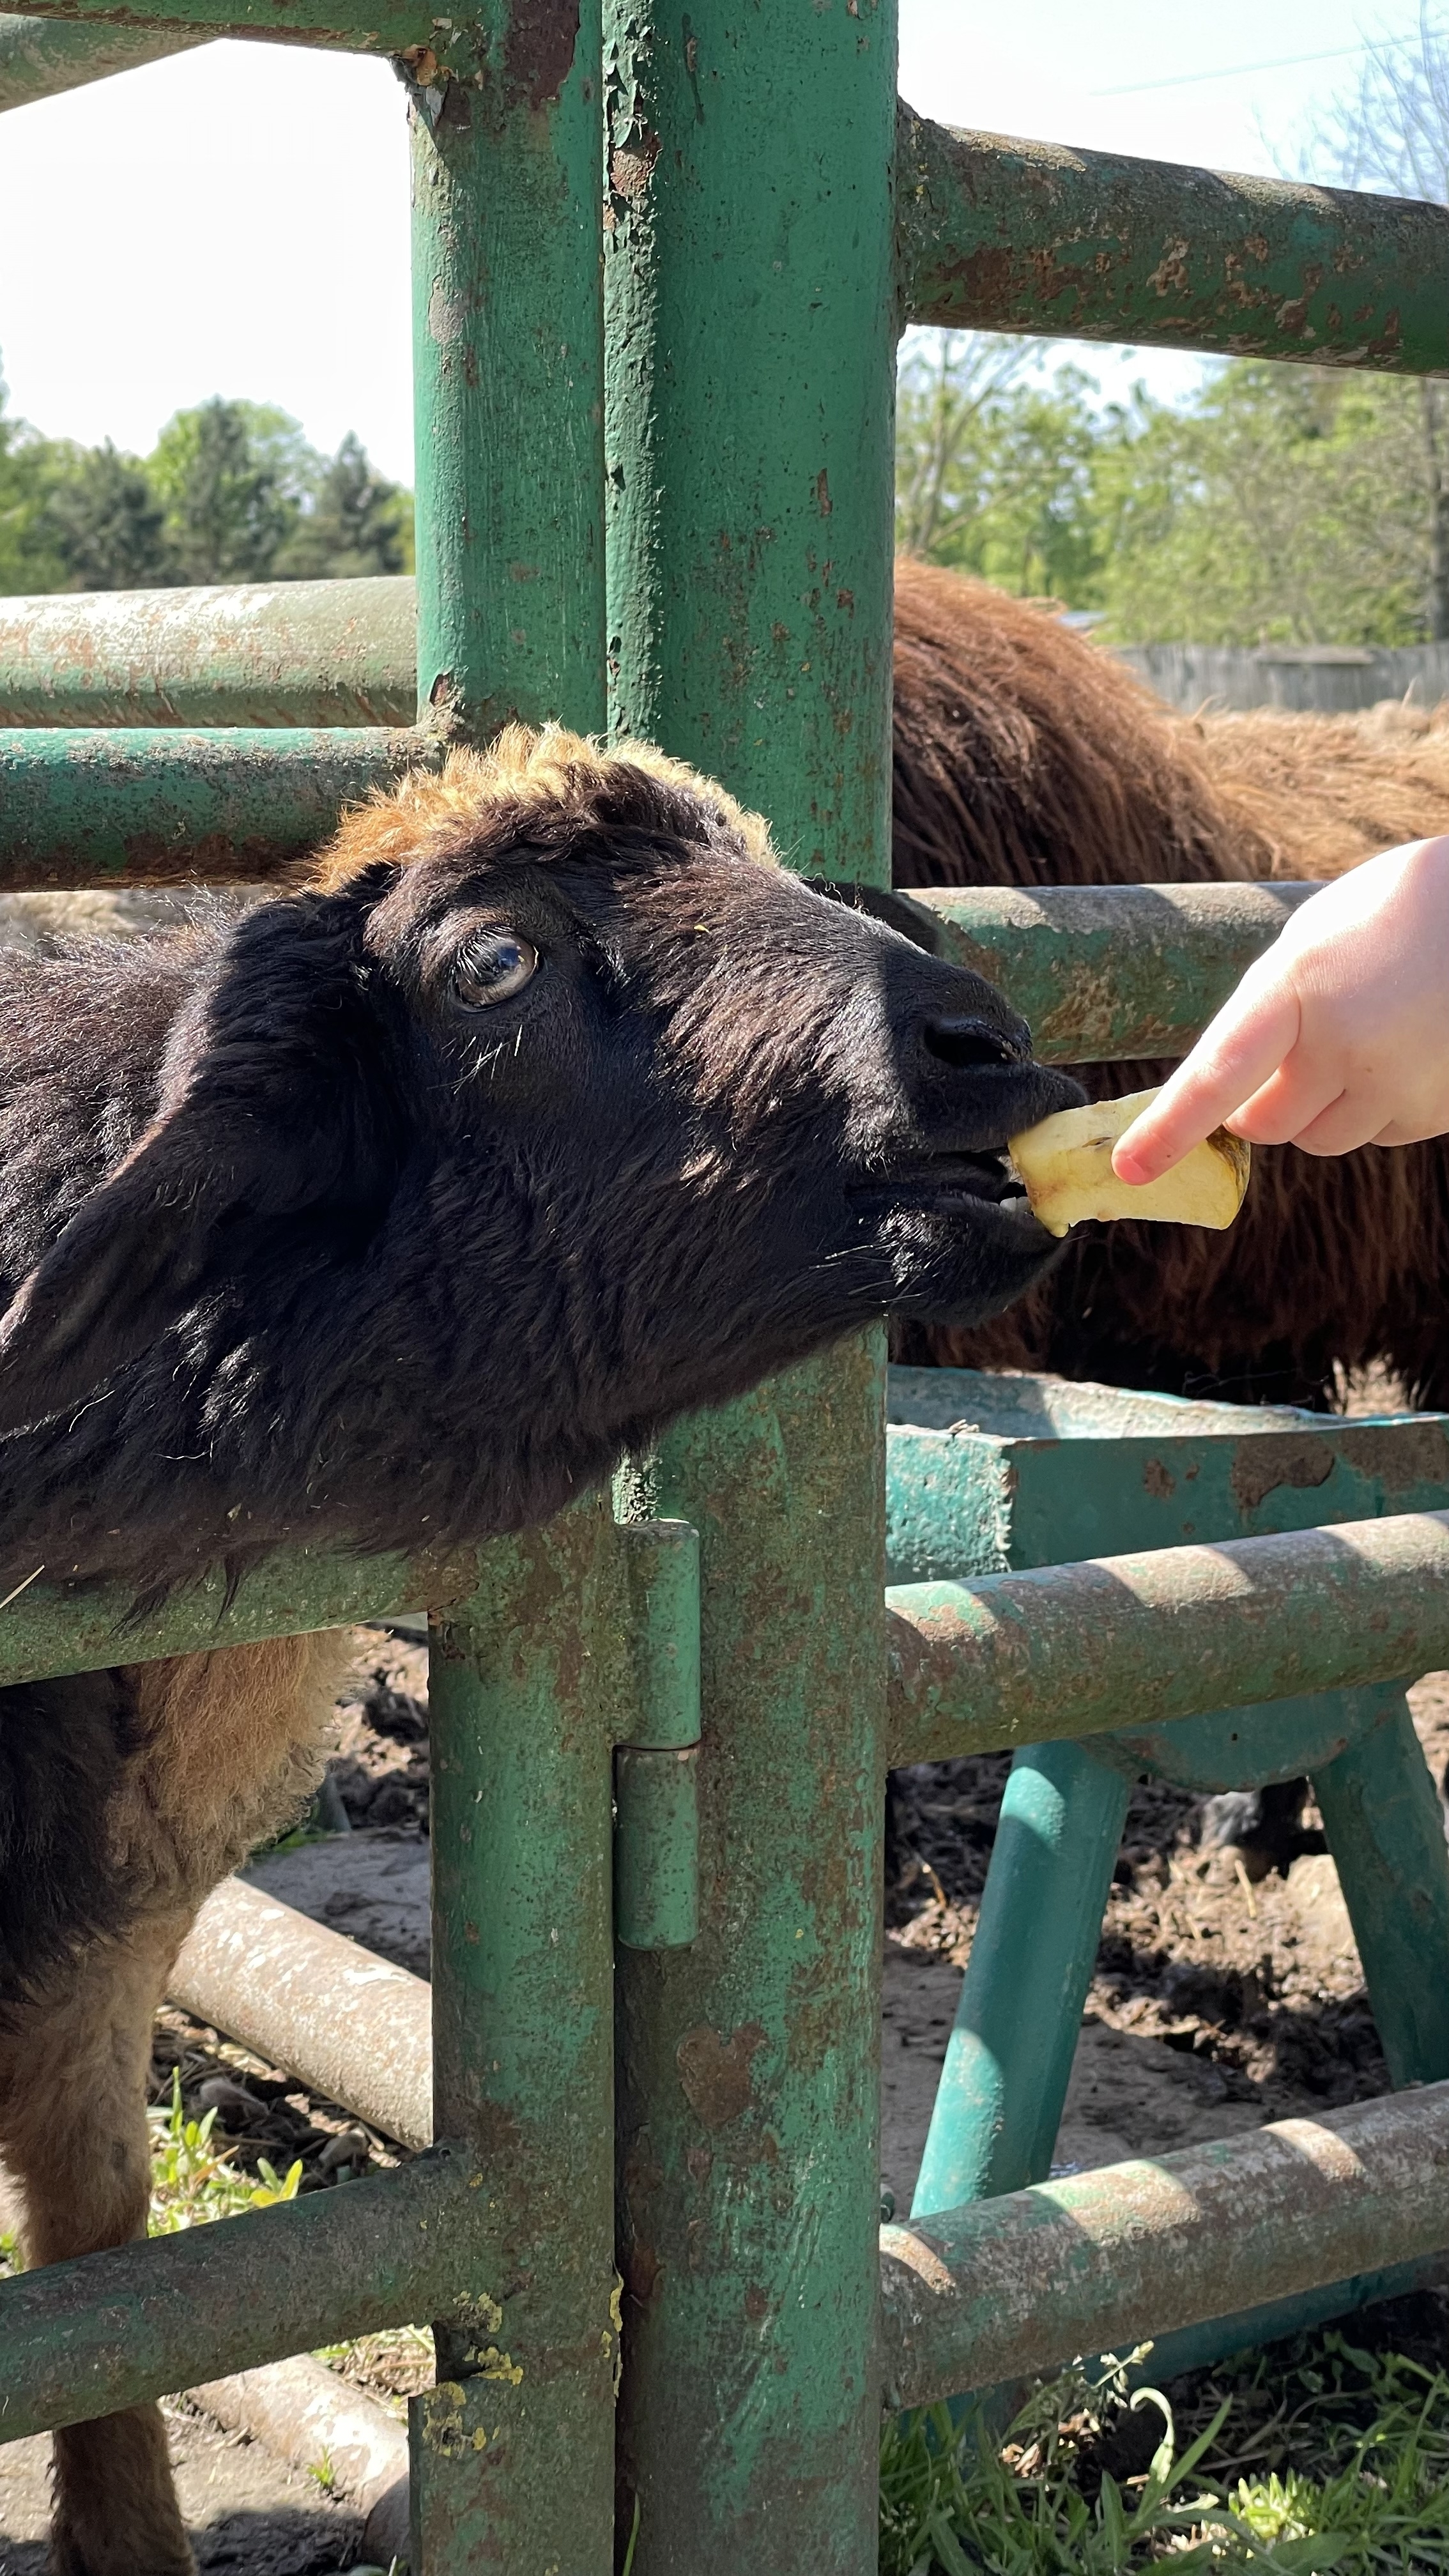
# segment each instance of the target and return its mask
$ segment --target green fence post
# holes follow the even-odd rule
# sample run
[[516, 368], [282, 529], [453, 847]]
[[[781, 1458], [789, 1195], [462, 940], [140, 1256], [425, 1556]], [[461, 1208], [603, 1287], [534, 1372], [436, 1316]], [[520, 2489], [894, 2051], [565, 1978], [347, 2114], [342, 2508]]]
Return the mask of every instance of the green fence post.
[[482, 2236], [492, 2276], [475, 2278], [476, 2331], [438, 2326], [438, 2385], [412, 2404], [413, 2576], [454, 2576], [497, 2565], [513, 2576], [612, 2576], [617, 2291], [613, 2260], [611, 1826], [611, 1746], [630, 1701], [624, 1579], [605, 1503], [593, 1498], [541, 1530], [500, 1544], [477, 1600], [431, 1629], [434, 2133], [476, 2145], [489, 2204]]
[[1130, 1794], [1130, 1779], [1075, 1743], [1048, 1743], [1019, 1750], [1008, 1778], [990, 1871], [939, 2085], [913, 2203], [915, 2217], [1047, 2179]]
[[569, 11], [494, 0], [491, 34], [481, 38], [476, 77], [411, 81], [419, 718], [461, 740], [485, 740], [514, 714], [534, 723], [555, 716], [586, 732], [605, 720], [599, 132], [599, 0]]
[[1449, 1855], [1446, 1851], [1443, 1813], [1406, 1701], [1400, 1700], [1381, 1721], [1314, 1774], [1313, 1785], [1354, 1931], [1382, 2046], [1394, 2087], [1449, 2077]]
[[[668, 1440], [652, 1505], [700, 1528], [702, 1573], [701, 1933], [689, 1951], [620, 1958], [622, 2258], [626, 2284], [620, 2466], [623, 2512], [639, 2515], [634, 2576], [749, 2567], [753, 2576], [863, 2576], [876, 2565], [879, 1881], [882, 1803], [882, 1377], [878, 1347], [859, 1344]], [[608, 191], [605, 219], [612, 720], [699, 764], [769, 816], [788, 862], [880, 882], [888, 875], [893, 246], [890, 196], [895, 32], [889, 0], [783, 13], [712, 0], [686, 17], [620, 1], [607, 38]]]
[[[504, 1579], [489, 1585], [476, 1627], [455, 1616], [433, 1639], [435, 2132], [475, 2142], [496, 2201], [490, 2233], [499, 2264], [476, 2340], [439, 2335], [439, 2386], [413, 2407], [414, 2576], [449, 2576], [500, 2563], [514, 2576], [611, 2576], [614, 2388], [617, 2342], [612, 2263], [611, 1750], [626, 1686], [621, 1558], [602, 1502], [509, 1545]], [[604, 720], [598, 5], [543, 11], [520, 3], [485, 19], [471, 76], [443, 77], [426, 55], [411, 62], [420, 719], [451, 740], [482, 741], [511, 714], [595, 730]]]

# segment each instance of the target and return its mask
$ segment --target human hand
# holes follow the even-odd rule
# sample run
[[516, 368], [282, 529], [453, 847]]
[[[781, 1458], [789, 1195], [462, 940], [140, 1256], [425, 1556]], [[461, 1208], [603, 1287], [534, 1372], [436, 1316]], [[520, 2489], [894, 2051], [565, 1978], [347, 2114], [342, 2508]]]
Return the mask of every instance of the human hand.
[[1255, 1144], [1293, 1143], [1311, 1154], [1338, 1155], [1366, 1143], [1405, 1144], [1449, 1131], [1449, 835], [1382, 852], [1313, 896], [1292, 915], [1276, 942], [1253, 966], [1149, 1108], [1118, 1140], [1112, 1166], [1119, 1179], [1138, 1184], [1159, 1177], [1220, 1124]]

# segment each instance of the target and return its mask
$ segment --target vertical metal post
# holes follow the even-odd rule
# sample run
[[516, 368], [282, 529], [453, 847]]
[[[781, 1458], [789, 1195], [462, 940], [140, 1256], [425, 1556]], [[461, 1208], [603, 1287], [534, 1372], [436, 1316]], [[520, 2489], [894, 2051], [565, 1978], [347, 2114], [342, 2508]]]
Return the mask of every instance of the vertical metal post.
[[992, 1861], [917, 2183], [912, 2215], [922, 2216], [1045, 2180], [1049, 2171], [1130, 1793], [1129, 1776], [1093, 1758], [1087, 1747], [1064, 1741], [1022, 1748], [1009, 1774]]
[[[612, 2233], [611, 1742], [623, 1725], [627, 1673], [622, 1563], [602, 1501], [497, 1551], [496, 1578], [469, 1611], [432, 1634], [434, 2131], [476, 2144], [491, 2194], [476, 2334], [439, 2339], [439, 2386], [413, 2406], [414, 2576], [452, 2576], [501, 2564], [514, 2576], [611, 2576], [616, 2303]], [[597, 730], [604, 718], [598, 0], [555, 9], [491, 0], [462, 73], [412, 60], [413, 256], [420, 718], [456, 741], [483, 741], [512, 714]]]
[[625, 1719], [630, 1683], [623, 1573], [602, 1498], [495, 1550], [491, 1580], [472, 1605], [431, 1630], [434, 2134], [476, 2143], [488, 2197], [472, 2331], [438, 2330], [438, 2385], [412, 2404], [413, 2576], [451, 2576], [501, 2566], [512, 2576], [612, 2576], [617, 2291], [613, 2260], [611, 1830], [611, 1741]]
[[1385, 1718], [1314, 1775], [1313, 1785], [1351, 1920], [1381, 2042], [1394, 2086], [1437, 2081], [1449, 2076], [1449, 1866], [1442, 1809], [1405, 1700], [1401, 1699]]
[[411, 82], [419, 716], [462, 740], [485, 740], [514, 714], [534, 723], [555, 716], [586, 732], [602, 726], [605, 708], [599, 132], [600, 0], [549, 8], [491, 0], [472, 77], [445, 77], [424, 62]]
[[[863, 2576], [876, 2565], [879, 1886], [883, 1779], [883, 1388], [878, 1342], [801, 1369], [729, 1412], [687, 1426], [665, 1444], [652, 1505], [699, 1527], [702, 1568], [701, 1930], [688, 1952], [619, 1958], [621, 2227], [626, 2280], [620, 2479], [624, 2513], [639, 2514], [634, 2576], [682, 2576], [748, 2564], [754, 2576]], [[687, 15], [619, 0], [606, 38], [609, 567], [612, 719], [711, 771], [769, 816], [790, 863], [888, 881], [893, 305], [891, 171], [895, 44], [890, 0], [786, 11], [712, 0]]]

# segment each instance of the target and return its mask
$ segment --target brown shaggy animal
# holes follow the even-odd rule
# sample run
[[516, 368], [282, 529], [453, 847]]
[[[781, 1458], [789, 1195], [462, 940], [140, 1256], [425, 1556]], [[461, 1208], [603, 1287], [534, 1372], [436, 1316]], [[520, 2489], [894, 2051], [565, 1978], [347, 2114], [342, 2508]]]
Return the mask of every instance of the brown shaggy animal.
[[[0, 966], [0, 1597], [37, 1567], [162, 1598], [217, 1563], [234, 1575], [274, 1548], [444, 1548], [544, 1520], [681, 1412], [721, 1401], [892, 1309], [969, 1321], [1028, 1285], [1055, 1253], [1001, 1164], [1005, 1136], [1081, 1095], [1067, 1078], [1031, 1063], [1025, 1028], [988, 985], [772, 865], [765, 827], [710, 784], [638, 745], [608, 755], [555, 729], [454, 759], [350, 819], [304, 889], [166, 937]], [[143, 2234], [149, 2193], [144, 2083], [152, 2018], [177, 1947], [208, 1888], [296, 1807], [315, 1775], [346, 1641], [300, 1637], [0, 1689], [0, 2152], [22, 2192], [26, 2259], [44, 2264]], [[55, 2435], [56, 2576], [190, 2576], [159, 2413], [142, 2406]]]
[[[1189, 720], [1167, 709], [1122, 665], [1039, 608], [950, 573], [903, 560], [897, 566], [894, 796], [896, 885], [1083, 884], [1332, 876], [1393, 842], [1449, 829], [1449, 722], [1396, 708], [1334, 719], [1267, 712]], [[1287, 1148], [1258, 1150], [1246, 1210], [1229, 1234], [1126, 1224], [1081, 1229], [1060, 1266], [1009, 1313], [971, 1333], [916, 1326], [897, 1331], [901, 1356], [956, 1365], [1032, 1368], [1179, 1393], [1331, 1405], [1338, 1372], [1383, 1362], [1423, 1405], [1449, 1404], [1449, 1142], [1321, 1160]], [[1081, 1078], [1098, 1097], [1163, 1079], [1165, 1066], [1083, 1068]]]

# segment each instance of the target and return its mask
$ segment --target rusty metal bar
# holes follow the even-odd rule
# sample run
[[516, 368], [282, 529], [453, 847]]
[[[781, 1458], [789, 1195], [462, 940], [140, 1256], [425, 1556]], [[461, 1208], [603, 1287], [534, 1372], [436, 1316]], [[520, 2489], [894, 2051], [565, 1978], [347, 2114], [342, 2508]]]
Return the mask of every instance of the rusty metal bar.
[[[407, 727], [416, 704], [416, 602], [411, 575], [341, 580], [0, 598], [0, 726], [49, 727]], [[101, 41], [93, 31], [24, 20], [50, 38]], [[6, 22], [0, 18], [0, 104], [4, 99]]]
[[54, 2264], [0, 2283], [0, 2442], [107, 2413], [324, 2344], [434, 2316], [475, 2337], [488, 2332], [488, 2314], [465, 2294], [497, 2176], [482, 2172], [469, 2149], [446, 2144], [389, 2173], [260, 2212]]
[[885, 2403], [907, 2408], [1049, 2369], [1079, 2353], [1126, 2350], [1142, 2340], [1449, 2247], [1449, 2084], [1442, 2083], [1164, 2155], [1108, 2166], [882, 2231]]
[[39, 17], [0, 15], [0, 113], [199, 46], [209, 40], [201, 33], [161, 33], [108, 24], [77, 26]]
[[1449, 1661], [1449, 1513], [1431, 1512], [1203, 1546], [1180, 1546], [986, 1578], [972, 1584], [930, 1583], [890, 1588], [890, 1761], [893, 1766], [1043, 1740], [1084, 1737], [1122, 1727], [1124, 1709], [1143, 1730], [1211, 1710], [1420, 1674]]
[[903, 320], [962, 329], [1041, 333], [1415, 374], [1449, 373], [1449, 209], [1419, 202], [1239, 175], [952, 129], [900, 105], [897, 152], [897, 241]]
[[204, 731], [0, 729], [0, 805], [6, 824], [0, 887], [102, 886], [204, 879], [262, 881], [286, 871], [330, 834], [343, 810], [420, 764], [441, 759], [441, 749], [421, 732], [378, 728], [240, 729]]
[[350, 1625], [415, 1610], [421, 1601], [443, 1606], [476, 1590], [493, 1559], [487, 1547], [446, 1556], [418, 1554], [358, 1558], [297, 1549], [277, 1553], [244, 1574], [232, 1592], [219, 1568], [173, 1597], [155, 1612], [136, 1616], [133, 1587], [121, 1583], [69, 1589], [61, 1584], [29, 1583], [6, 1607], [0, 1626], [0, 1687], [113, 1665], [119, 1656], [129, 1663]]
[[246, 729], [187, 732], [158, 730], [0, 730], [0, 809], [6, 817], [0, 888], [163, 883], [192, 879], [261, 881], [284, 872], [331, 833], [341, 812], [420, 763], [441, 758], [440, 749], [421, 733], [368, 728], [320, 730]]
[[942, 954], [996, 982], [1031, 1024], [1036, 1052], [1048, 1062], [1076, 1063], [1183, 1055], [1252, 962], [1278, 935], [1293, 910], [1316, 890], [1311, 884], [1212, 883], [1193, 885], [911, 890], [911, 900], [927, 910], [942, 932]]
[[431, 2004], [428, 1983], [237, 1878], [227, 1878], [208, 1897], [172, 1971], [169, 1999], [410, 2148], [426, 2148], [433, 2137]]
[[[475, 65], [476, 22], [437, 18], [426, 0], [158, 0], [158, 5], [126, 8], [124, 25], [133, 30], [194, 31], [198, 41], [221, 36], [296, 43], [400, 57], [423, 56], [429, 69], [452, 69], [457, 61], [470, 75]], [[117, 0], [37, 0], [26, 0], [26, 14], [93, 27], [107, 26], [117, 16]], [[0, 0], [0, 15], [20, 15]], [[549, 29], [540, 36], [541, 49], [547, 51]]]

